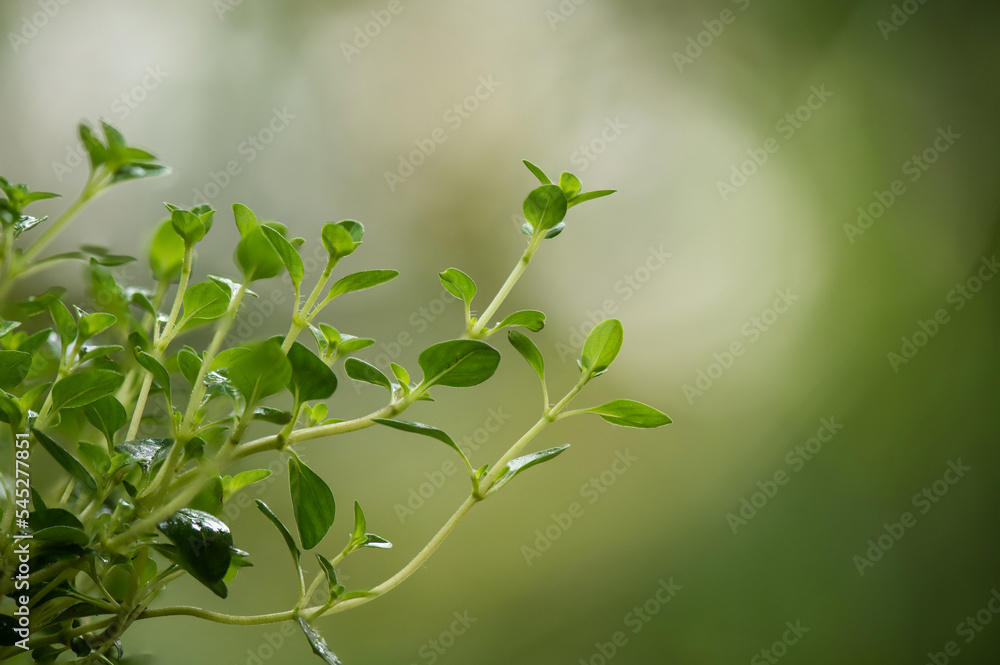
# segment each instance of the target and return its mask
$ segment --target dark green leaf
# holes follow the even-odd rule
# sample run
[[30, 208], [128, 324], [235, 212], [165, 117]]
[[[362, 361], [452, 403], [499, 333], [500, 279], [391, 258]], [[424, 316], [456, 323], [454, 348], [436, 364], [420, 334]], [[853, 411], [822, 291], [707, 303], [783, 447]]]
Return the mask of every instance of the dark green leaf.
[[393, 388], [392, 382], [387, 378], [383, 372], [374, 366], [362, 360], [355, 358], [348, 358], [345, 362], [344, 369], [348, 376], [354, 380], [361, 381], [385, 387], [392, 393]]
[[31, 367], [32, 359], [31, 355], [22, 351], [10, 350], [0, 350], [0, 389], [10, 389], [20, 384], [26, 377]]
[[517, 326], [522, 326], [533, 332], [537, 332], [543, 329], [545, 322], [545, 313], [534, 310], [523, 310], [511, 314], [504, 319], [491, 330], [498, 330], [506, 327]]
[[148, 471], [166, 459], [174, 442], [173, 438], [157, 438], [126, 441], [114, 447], [115, 451], [126, 456], [121, 462], [121, 466], [126, 466], [134, 463], [139, 465], [144, 471]]
[[72, 475], [82, 486], [92, 493], [96, 491], [97, 487], [95, 480], [83, 465], [65, 449], [41, 431], [32, 428], [32, 432], [38, 441], [62, 468]]
[[124, 350], [120, 345], [101, 345], [99, 346], [91, 347], [85, 346], [80, 348], [80, 358], [81, 362], [98, 358], [103, 358], [111, 354]]
[[298, 403], [329, 398], [335, 391], [338, 385], [337, 378], [332, 369], [304, 345], [295, 342], [289, 350], [287, 357], [291, 365], [291, 380], [288, 386]]
[[127, 424], [128, 415], [124, 407], [113, 395], [106, 395], [81, 408], [82, 412], [90, 423], [103, 434], [109, 443], [113, 443], [115, 433]]
[[588, 335], [583, 347], [580, 363], [581, 370], [594, 376], [599, 375], [608, 369], [619, 353], [623, 342], [623, 327], [620, 321], [616, 319], [608, 319], [598, 324]]
[[656, 428], [673, 422], [669, 417], [656, 409], [640, 402], [630, 400], [618, 399], [599, 406], [583, 410], [600, 415], [606, 421], [619, 426], [642, 428]]
[[531, 339], [518, 331], [511, 329], [508, 333], [508, 339], [512, 345], [518, 352], [529, 364], [544, 384], [545, 380], [544, 363], [543, 356]]
[[178, 368], [186, 380], [193, 386], [197, 379], [202, 361], [201, 357], [190, 347], [184, 347], [177, 353], [177, 362]]
[[97, 369], [87, 369], [80, 372], [67, 376], [56, 383], [52, 390], [52, 411], [57, 412], [63, 408], [70, 408], [83, 406], [114, 392], [121, 386], [124, 378], [122, 374], [113, 370]]
[[349, 275], [335, 282], [326, 298], [326, 302], [339, 296], [350, 292], [362, 290], [378, 286], [391, 280], [398, 276], [398, 271], [392, 270], [367, 270]]
[[300, 562], [301, 553], [297, 547], [291, 534], [280, 520], [263, 501], [257, 499], [255, 502], [258, 508], [278, 530], [285, 542], [292, 557], [300, 579], [301, 579], [302, 573]]
[[122, 182], [137, 179], [156, 177], [169, 174], [171, 170], [170, 168], [162, 165], [145, 163], [129, 163], [120, 167], [115, 171], [112, 179], [112, 183]]
[[291, 421], [293, 415], [287, 411], [271, 407], [263, 406], [253, 410], [253, 419], [268, 422], [273, 424], [284, 425]]
[[567, 202], [562, 190], [557, 185], [543, 185], [531, 192], [525, 200], [523, 206], [523, 213], [527, 221], [537, 230], [548, 231], [563, 221], [567, 211]]
[[302, 546], [306, 551], [317, 546], [332, 526], [335, 516], [335, 503], [333, 493], [323, 479], [294, 455], [288, 460], [289, 484], [294, 513]]
[[86, 125], [81, 123], [78, 128], [81, 141], [88, 154], [91, 165], [91, 171], [95, 171], [99, 167], [107, 160], [107, 150], [103, 143], [98, 139], [90, 128]]
[[454, 296], [468, 304], [472, 301], [477, 292], [477, 288], [475, 282], [465, 273], [455, 268], [450, 268], [438, 274], [441, 282], [445, 289]]
[[516, 458], [507, 463], [489, 490], [488, 495], [498, 491], [515, 477], [519, 474], [531, 467], [548, 461], [556, 457], [570, 446], [566, 446], [556, 447], [534, 453]]
[[260, 228], [266, 238], [278, 254], [290, 276], [294, 285], [298, 286], [303, 279], [305, 270], [303, 260], [297, 251], [281, 233], [276, 229], [264, 223]]
[[197, 579], [223, 599], [227, 596], [227, 589], [222, 580], [228, 571], [232, 558], [233, 539], [229, 529], [225, 524], [213, 516], [205, 512], [191, 509], [182, 509], [157, 526], [176, 547], [180, 564]]
[[477, 385], [490, 378], [494, 373], [500, 361], [500, 354], [489, 345], [481, 341], [464, 339], [443, 342], [427, 348], [418, 356], [418, 363], [424, 374], [423, 384], [428, 387], [434, 385], [457, 387], [469, 387]]
[[172, 402], [171, 393], [171, 385], [169, 373], [163, 365], [153, 356], [143, 351], [139, 347], [135, 347], [133, 351], [137, 361], [146, 371], [150, 373], [157, 384], [163, 389], [168, 403]]
[[422, 423], [399, 420], [378, 418], [372, 418], [374, 422], [402, 431], [430, 437], [435, 439], [444, 443], [456, 451], [464, 458], [464, 453], [455, 441], [445, 432], [439, 429]]
[[326, 577], [328, 584], [328, 591], [330, 598], [335, 598], [337, 595], [338, 581], [335, 569], [332, 563], [325, 557], [318, 553], [314, 553]]

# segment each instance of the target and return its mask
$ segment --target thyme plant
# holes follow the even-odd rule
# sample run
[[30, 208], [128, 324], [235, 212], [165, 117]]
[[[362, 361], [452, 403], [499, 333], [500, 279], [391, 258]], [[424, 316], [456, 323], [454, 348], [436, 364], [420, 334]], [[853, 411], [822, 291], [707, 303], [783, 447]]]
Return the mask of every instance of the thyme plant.
[[[247, 206], [231, 207], [240, 238], [234, 253], [235, 273], [194, 282], [198, 245], [215, 224], [217, 212], [205, 205], [188, 210], [167, 204], [169, 217], [155, 230], [148, 259], [154, 286], [118, 284], [110, 268], [134, 260], [97, 247], [47, 256], [44, 251], [88, 202], [120, 183], [168, 173], [153, 154], [131, 145], [114, 127], [102, 122], [102, 137], [83, 124], [78, 131], [91, 165], [80, 195], [54, 221], [25, 212], [36, 202], [58, 196], [0, 178], [0, 316], [0, 406], [2, 470], [0, 477], [0, 589], [0, 660], [30, 652], [37, 662], [126, 663], [120, 637], [136, 621], [184, 614], [220, 624], [250, 625], [297, 621], [316, 654], [329, 663], [340, 663], [314, 626], [323, 617], [357, 608], [389, 592], [417, 571], [475, 506], [503, 490], [520, 472], [558, 457], [567, 446], [529, 452], [530, 444], [549, 425], [572, 416], [596, 415], [617, 426], [649, 428], [666, 425], [671, 419], [650, 406], [626, 398], [575, 410], [568, 407], [586, 385], [609, 369], [623, 343], [622, 323], [610, 319], [594, 327], [583, 346], [575, 384], [564, 396], [550, 396], [542, 354], [526, 333], [542, 330], [546, 316], [540, 311], [517, 311], [494, 323], [496, 315], [542, 245], [564, 231], [568, 209], [613, 192], [582, 192], [579, 179], [565, 172], [555, 184], [537, 166], [524, 162], [541, 183], [523, 203], [527, 246], [498, 294], [475, 316], [476, 282], [453, 267], [439, 273], [444, 288], [465, 305], [463, 337], [434, 344], [418, 354], [419, 377], [396, 363], [381, 369], [354, 355], [375, 342], [339, 331], [323, 316], [334, 299], [390, 282], [399, 274], [393, 270], [341, 271], [361, 245], [365, 228], [355, 220], [327, 223], [318, 238], [328, 258], [316, 282], [308, 283], [300, 249], [305, 241], [277, 222], [262, 221]], [[409, 563], [381, 583], [349, 590], [338, 579], [338, 565], [363, 550], [392, 547], [386, 539], [369, 531], [364, 512], [356, 501], [346, 519], [354, 521], [346, 544], [332, 545], [325, 539], [337, 514], [333, 490], [297, 453], [298, 444], [376, 426], [436, 439], [459, 455], [468, 474], [469, 496]], [[286, 457], [294, 525], [286, 526], [262, 500], [255, 505], [288, 546], [298, 599], [294, 606], [262, 615], [224, 614], [193, 606], [153, 604], [171, 582], [190, 575], [221, 598], [252, 557], [235, 544], [222, 509], [236, 494], [271, 474], [266, 468], [227, 474], [244, 457]], [[492, 377], [501, 355], [492, 344], [500, 332], [536, 374], [540, 385], [539, 419], [493, 464], [473, 463], [446, 431], [401, 417], [411, 407], [446, 387], [471, 388]], [[285, 335], [227, 347], [230, 332], [256, 282], [286, 275], [293, 291], [291, 318]], [[64, 287], [39, 288], [46, 268], [82, 261], [97, 311], [86, 311], [67, 302]], [[385, 406], [363, 416], [340, 414], [332, 398], [342, 377], [386, 390]], [[34, 473], [38, 451], [54, 460], [61, 475]], [[207, 347], [184, 342], [190, 330], [213, 328]], [[306, 576], [305, 551], [315, 558], [319, 574]], [[247, 437], [252, 423], [268, 433]]]

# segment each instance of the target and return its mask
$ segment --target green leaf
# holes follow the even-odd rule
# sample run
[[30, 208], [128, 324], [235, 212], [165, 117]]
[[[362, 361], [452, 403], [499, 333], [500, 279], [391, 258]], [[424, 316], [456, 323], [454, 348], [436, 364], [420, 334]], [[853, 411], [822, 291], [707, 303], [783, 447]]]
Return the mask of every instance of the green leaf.
[[28, 353], [15, 350], [0, 350], [0, 389], [8, 390], [20, 384], [26, 377], [31, 367], [32, 361], [32, 356]]
[[491, 495], [498, 491], [515, 477], [524, 471], [533, 466], [552, 460], [569, 447], [569, 445], [552, 448], [516, 458], [507, 463], [502, 470], [487, 493], [487, 496]]
[[288, 459], [289, 485], [294, 512], [302, 547], [307, 550], [314, 549], [325, 536], [335, 520], [335, 502], [333, 494], [326, 482], [294, 455]]
[[347, 230], [356, 246], [362, 242], [364, 231], [363, 225], [359, 222], [352, 220], [345, 220], [338, 223], [337, 225], [342, 227]]
[[281, 233], [276, 229], [264, 223], [260, 228], [266, 238], [278, 254], [296, 287], [300, 285], [305, 273], [303, 260], [297, 251]]
[[99, 474], [105, 474], [110, 466], [110, 459], [106, 448], [86, 441], [81, 441], [77, 444], [80, 457], [94, 470]]
[[284, 425], [292, 421], [292, 413], [288, 411], [266, 406], [262, 406], [254, 409], [252, 416], [254, 420], [259, 420], [275, 424]]
[[563, 191], [567, 200], [569, 200], [576, 196], [580, 191], [581, 187], [581, 182], [576, 176], [567, 172], [561, 174], [559, 185]]
[[439, 429], [422, 423], [391, 419], [373, 418], [373, 422], [396, 429], [401, 431], [423, 435], [440, 441], [450, 447], [461, 455], [465, 460], [465, 455], [457, 443], [445, 432]]
[[32, 428], [32, 432], [38, 441], [60, 466], [78, 481], [85, 488], [92, 493], [96, 492], [97, 488], [95, 480], [83, 465], [65, 449], [45, 434], [36, 429]]
[[53, 299], [48, 305], [49, 312], [54, 322], [64, 348], [68, 348], [69, 344], [76, 339], [78, 332], [77, 324], [69, 310], [59, 299]]
[[456, 387], [469, 387], [477, 385], [490, 378], [495, 372], [500, 360], [500, 354], [486, 343], [476, 340], [463, 339], [443, 342], [429, 347], [419, 354], [418, 363], [424, 375], [423, 385], [428, 386], [438, 385]]
[[356, 241], [352, 236], [349, 230], [342, 224], [327, 223], [323, 227], [321, 233], [321, 240], [324, 247], [329, 254], [332, 260], [337, 260], [354, 252], [356, 248]]
[[543, 185], [530, 192], [523, 205], [523, 213], [525, 218], [535, 230], [548, 231], [563, 221], [567, 211], [567, 202], [562, 190], [557, 185]]
[[325, 557], [321, 554], [317, 552], [315, 555], [322, 569], [327, 580], [329, 597], [332, 599], [338, 595], [338, 578], [333, 564]]
[[171, 383], [169, 374], [165, 367], [153, 356], [143, 351], [138, 347], [134, 347], [133, 352], [137, 361], [146, 371], [150, 373], [157, 384], [163, 389], [168, 403], [172, 403], [171, 388]]
[[101, 346], [89, 347], [81, 347], [80, 352], [80, 358], [81, 362], [100, 357], [104, 357], [123, 350], [123, 347], [119, 345], [99, 345]]
[[491, 330], [495, 331], [506, 327], [517, 326], [522, 326], [533, 332], [538, 332], [544, 328], [546, 315], [542, 312], [534, 310], [523, 310], [511, 314], [504, 319]]
[[189, 504], [187, 508], [205, 512], [216, 517], [221, 516], [223, 508], [223, 484], [222, 479], [216, 471], [205, 483], [199, 492]]
[[245, 283], [277, 276], [284, 268], [284, 264], [280, 256], [264, 235], [256, 215], [247, 207], [238, 203], [233, 205], [234, 216], [242, 238], [237, 247], [235, 258], [237, 265], [241, 269]]
[[78, 128], [80, 139], [89, 157], [91, 165], [91, 171], [95, 171], [99, 167], [107, 160], [107, 150], [103, 143], [97, 138], [89, 126], [81, 123]]
[[207, 229], [198, 215], [188, 211], [174, 208], [171, 212], [171, 224], [174, 230], [182, 239], [187, 246], [192, 246], [206, 236]]
[[251, 346], [250, 351], [236, 358], [229, 367], [228, 374], [229, 381], [235, 386], [249, 403], [253, 403], [262, 398], [276, 393], [286, 386], [292, 374], [291, 364], [277, 341], [273, 339]]
[[120, 167], [115, 171], [111, 183], [115, 183], [138, 179], [167, 175], [171, 172], [170, 168], [162, 165], [142, 163], [129, 163]]
[[29, 514], [28, 523], [35, 539], [51, 543], [70, 544], [80, 546], [85, 546], [90, 542], [83, 525], [78, 518], [68, 511], [60, 508], [45, 509], [37, 510]]
[[333, 395], [338, 385], [337, 378], [332, 369], [310, 350], [299, 342], [295, 342], [289, 350], [287, 357], [291, 365], [291, 379], [288, 385], [289, 389], [295, 397], [296, 403], [326, 399]]
[[214, 281], [205, 281], [190, 286], [185, 292], [183, 299], [183, 328], [188, 329], [223, 316], [227, 311], [231, 300], [230, 294]]
[[306, 620], [301, 617], [296, 617], [300, 627], [306, 636], [314, 653], [329, 665], [342, 665], [342, 663], [333, 651], [329, 648], [324, 639]]
[[617, 192], [617, 190], [598, 190], [578, 195], [569, 200], [568, 207], [572, 207], [581, 203], [603, 197], [608, 196]]
[[178, 235], [169, 218], [160, 225], [151, 242], [149, 254], [149, 261], [154, 279], [158, 281], [173, 280], [179, 276], [182, 270], [185, 251], [184, 240]]
[[393, 391], [393, 385], [383, 372], [374, 366], [362, 360], [353, 357], [347, 359], [344, 365], [344, 369], [348, 376], [354, 380], [361, 381], [385, 387], [391, 392]]
[[202, 361], [202, 359], [192, 348], [184, 346], [177, 354], [177, 361], [178, 369], [187, 381], [193, 386], [197, 379]]
[[348, 275], [334, 283], [324, 302], [329, 301], [339, 296], [347, 293], [371, 288], [390, 281], [399, 275], [398, 271], [392, 270], [367, 270]]
[[342, 356], [351, 353], [367, 348], [375, 344], [375, 340], [368, 338], [361, 338], [346, 334], [342, 334], [340, 343], [337, 349], [337, 353]]
[[580, 362], [581, 371], [596, 377], [606, 371], [618, 355], [623, 342], [623, 327], [620, 321], [616, 319], [608, 319], [598, 324], [588, 335], [583, 347]]
[[619, 426], [642, 428], [656, 428], [673, 422], [667, 415], [648, 405], [632, 400], [618, 399], [599, 406], [585, 409], [583, 411], [600, 415], [606, 421]]
[[[374, 534], [366, 532], [367, 526], [365, 515], [359, 503], [355, 500], [354, 507], [354, 523], [352, 535], [347, 550], [352, 551], [363, 548], [392, 549], [392, 544], [383, 538]], [[374, 594], [368, 591], [354, 592], [344, 597], [345, 599], [349, 597], [361, 597]]]
[[158, 525], [159, 530], [176, 546], [180, 564], [199, 581], [223, 599], [227, 596], [227, 590], [223, 580], [229, 568], [232, 559], [233, 541], [230, 530], [222, 521], [211, 515], [202, 511], [184, 508]]
[[454, 296], [468, 304], [472, 301], [477, 292], [477, 287], [474, 281], [465, 273], [455, 268], [450, 268], [438, 274], [441, 282], [445, 289]]
[[86, 405], [104, 396], [115, 392], [121, 385], [124, 378], [122, 374], [113, 370], [97, 369], [87, 369], [80, 372], [67, 376], [56, 383], [51, 391], [53, 399], [51, 408], [53, 412], [57, 412], [61, 409], [78, 407]]
[[542, 354], [532, 340], [522, 333], [511, 329], [508, 333], [508, 339], [511, 344], [528, 363], [536, 373], [543, 384], [545, 383], [545, 377], [544, 362]]
[[258, 508], [278, 530], [285, 542], [291, 555], [301, 581], [302, 575], [302, 571], [300, 563], [301, 552], [297, 547], [291, 534], [285, 526], [280, 520], [263, 501], [257, 499], [255, 502]]
[[103, 312], [99, 312], [91, 314], [84, 314], [79, 311], [78, 330], [78, 338], [81, 342], [85, 341], [111, 327], [117, 322], [117, 318], [111, 314]]
[[14, 321], [6, 321], [0, 318], [0, 337], [5, 336], [20, 326], [22, 322]]
[[551, 181], [545, 173], [537, 166], [527, 160], [522, 160], [524, 164], [531, 172], [543, 185], [547, 185], [551, 184]]
[[128, 419], [127, 413], [123, 405], [112, 395], [106, 395], [85, 406], [81, 409], [88, 422], [102, 433], [110, 445], [117, 431], [124, 427]]
[[223, 502], [227, 501], [234, 495], [241, 490], [253, 484], [261, 481], [272, 475], [271, 470], [261, 469], [249, 470], [238, 473], [234, 476], [227, 476], [223, 477], [223, 489], [224, 487]]
[[120, 466], [126, 466], [132, 464], [138, 464], [146, 473], [166, 459], [174, 442], [173, 438], [155, 438], [128, 441], [117, 444], [114, 448], [116, 452], [126, 456]]

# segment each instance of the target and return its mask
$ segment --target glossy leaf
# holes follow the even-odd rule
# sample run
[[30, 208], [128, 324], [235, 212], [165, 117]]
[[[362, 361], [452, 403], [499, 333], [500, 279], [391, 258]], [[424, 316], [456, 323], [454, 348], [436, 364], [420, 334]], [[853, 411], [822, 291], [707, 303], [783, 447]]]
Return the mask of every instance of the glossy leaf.
[[490, 378], [495, 372], [500, 360], [500, 354], [486, 343], [476, 340], [463, 339], [439, 343], [425, 349], [418, 357], [418, 364], [423, 372], [425, 386], [437, 385], [455, 387], [469, 387], [477, 385]]
[[166, 459], [175, 439], [169, 438], [152, 438], [126, 441], [116, 445], [114, 449], [118, 453], [125, 455], [121, 465], [138, 464], [144, 471], [148, 471]]
[[668, 416], [654, 408], [640, 402], [630, 400], [618, 399], [599, 406], [585, 409], [583, 411], [600, 415], [606, 421], [619, 426], [642, 428], [656, 428], [673, 422]]
[[567, 211], [567, 202], [562, 190], [557, 185], [543, 185], [531, 192], [525, 200], [522, 207], [525, 219], [537, 230], [548, 231], [563, 221]]
[[348, 358], [345, 362], [344, 369], [348, 376], [355, 380], [369, 383], [387, 388], [391, 393], [393, 389], [393, 385], [383, 372], [374, 366], [362, 360], [355, 358]]
[[296, 617], [300, 627], [306, 636], [314, 653], [329, 665], [343, 665], [334, 652], [329, 648], [324, 639], [306, 620], [301, 617]]
[[72, 476], [85, 488], [92, 493], [96, 491], [97, 487], [95, 480], [87, 470], [77, 459], [61, 446], [41, 431], [33, 428], [32, 432], [41, 446], [49, 453], [58, 464]]
[[84, 406], [104, 396], [115, 392], [121, 385], [124, 379], [123, 375], [113, 370], [97, 369], [87, 369], [63, 378], [54, 385], [52, 391], [52, 411], [57, 412], [63, 408], [70, 408]]
[[294, 455], [288, 459], [289, 485], [294, 513], [302, 547], [307, 550], [312, 549], [323, 539], [333, 524], [336, 510], [334, 496], [326, 482]]
[[477, 287], [474, 281], [465, 273], [455, 268], [450, 268], [438, 274], [441, 282], [445, 289], [454, 296], [468, 304], [472, 301], [477, 292]]
[[288, 385], [289, 389], [295, 397], [297, 403], [326, 399], [333, 395], [338, 385], [337, 378], [332, 369], [310, 350], [299, 342], [294, 342], [289, 350], [287, 357], [291, 365], [291, 379]]
[[157, 526], [176, 547], [180, 564], [194, 577], [223, 599], [227, 596], [227, 589], [222, 580], [228, 571], [232, 558], [233, 540], [229, 528], [220, 520], [206, 512], [190, 509], [182, 509]]
[[488, 495], [492, 494], [498, 491], [515, 477], [529, 468], [548, 461], [552, 460], [569, 447], [569, 445], [552, 448], [516, 458], [507, 463], [489, 490]]
[[582, 371], [596, 377], [605, 372], [615, 359], [620, 351], [623, 341], [623, 327], [620, 321], [616, 319], [608, 319], [598, 324], [586, 338], [581, 354], [580, 365]]

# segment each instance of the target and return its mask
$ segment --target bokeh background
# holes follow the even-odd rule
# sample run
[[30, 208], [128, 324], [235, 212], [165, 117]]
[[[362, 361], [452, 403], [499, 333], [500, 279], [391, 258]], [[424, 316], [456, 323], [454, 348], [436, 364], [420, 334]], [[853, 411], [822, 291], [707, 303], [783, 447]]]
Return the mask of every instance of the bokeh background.
[[[523, 248], [516, 215], [534, 181], [519, 160], [529, 158], [551, 173], [574, 170], [588, 189], [616, 188], [619, 194], [573, 211], [566, 233], [545, 246], [503, 310], [542, 308], [549, 324], [538, 336], [555, 392], [573, 385], [579, 334], [610, 313], [626, 324], [626, 347], [612, 371], [590, 385], [580, 405], [627, 397], [649, 401], [675, 418], [667, 429], [633, 432], [579, 417], [547, 430], [537, 446], [573, 444], [557, 462], [538, 468], [474, 512], [422, 570], [391, 595], [318, 624], [345, 663], [684, 663], [761, 662], [791, 621], [809, 629], [795, 644], [772, 652], [788, 662], [924, 663], [955, 640], [963, 663], [993, 663], [1000, 651], [1000, 621], [960, 633], [1000, 585], [996, 512], [1000, 500], [997, 437], [1000, 280], [969, 282], [998, 252], [999, 5], [984, 2], [571, 0], [484, 2], [398, 0], [354, 2], [216, 0], [48, 2], [6, 0], [2, 4], [0, 173], [38, 189], [75, 194], [87, 174], [74, 158], [76, 123], [104, 116], [175, 169], [171, 177], [118, 187], [91, 206], [58, 246], [95, 243], [140, 256], [166, 201], [188, 205], [200, 191], [222, 212], [201, 252], [201, 273], [236, 274], [229, 257], [237, 235], [228, 208], [238, 200], [314, 242], [323, 223], [352, 217], [367, 225], [366, 243], [350, 267], [396, 267], [404, 276], [373, 295], [344, 298], [326, 319], [344, 331], [381, 340], [362, 357], [414, 366], [418, 350], [461, 332], [461, 307], [442, 296], [436, 273], [454, 264], [478, 280], [483, 308]], [[303, 446], [303, 456], [331, 482], [341, 513], [323, 551], [338, 552], [355, 498], [365, 506], [371, 529], [395, 542], [395, 549], [353, 557], [343, 567], [352, 588], [373, 586], [403, 565], [461, 502], [468, 488], [461, 475], [452, 475], [410, 515], [399, 510], [449, 458], [447, 447], [389, 431], [371, 431]], [[537, 418], [538, 398], [531, 371], [498, 339], [504, 359], [497, 377], [475, 390], [438, 389], [438, 402], [416, 406], [408, 415], [478, 442], [473, 462], [491, 462]], [[164, 663], [302, 663], [313, 658], [304, 637], [272, 626], [239, 629], [174, 618], [137, 624], [124, 641], [127, 652], [158, 651]], [[254, 554], [224, 603], [195, 583], [178, 586], [163, 600], [250, 614], [282, 610], [294, 604], [293, 576], [282, 543], [255, 509], [230, 516], [237, 543]], [[917, 522], [862, 575], [856, 559], [908, 510]], [[382, 395], [344, 382], [330, 407], [337, 416], [365, 413]], [[385, 177], [438, 127], [448, 137], [400, 184]], [[889, 359], [941, 308], [949, 318], [908, 362], [894, 366]], [[788, 479], [744, 525], [730, 518], [780, 471]], [[933, 504], [912, 501], [960, 461], [970, 469]], [[824, 418], [844, 426], [807, 461], [794, 451], [816, 435]], [[644, 623], [633, 613], [671, 581], [681, 588]], [[286, 517], [291, 513], [283, 473], [260, 495]], [[882, 215], [858, 227], [858, 206], [874, 210], [896, 179], [902, 188]], [[448, 111], [476, 92], [482, 78], [492, 82], [464, 118]], [[575, 501], [584, 511], [566, 530], [552, 525]], [[122, 269], [122, 276], [144, 285], [149, 277], [142, 261]], [[476, 619], [462, 635], [447, 638], [457, 612]], [[254, 334], [283, 333], [283, 316], [274, 314]], [[639, 459], [623, 474], [609, 472], [618, 453]], [[781, 290], [794, 304], [778, 316], [768, 312]], [[581, 495], [581, 487], [604, 472], [603, 493]], [[526, 562], [545, 530], [559, 538]], [[485, 428], [498, 413], [504, 424], [486, 437]], [[391, 344], [404, 331], [414, 339], [406, 348]], [[738, 341], [744, 353], [728, 362], [725, 353]]]

